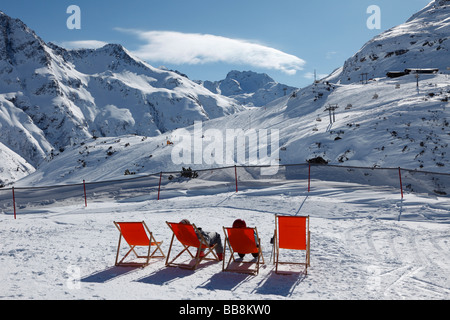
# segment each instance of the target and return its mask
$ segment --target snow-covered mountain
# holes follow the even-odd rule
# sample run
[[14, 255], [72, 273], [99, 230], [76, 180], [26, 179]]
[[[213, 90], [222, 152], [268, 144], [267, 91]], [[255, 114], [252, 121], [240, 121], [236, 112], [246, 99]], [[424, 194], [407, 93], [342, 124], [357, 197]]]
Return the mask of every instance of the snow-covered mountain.
[[196, 81], [212, 92], [226, 96], [234, 99], [245, 105], [259, 107], [263, 106], [274, 100], [284, 96], [292, 94], [297, 88], [278, 83], [268, 75], [263, 73], [258, 73], [251, 71], [238, 71], [234, 70], [229, 72], [224, 80], [216, 81]]
[[450, 65], [450, 0], [436, 0], [429, 3], [426, 7], [415, 14], [405, 23], [387, 30], [366, 43], [357, 53], [346, 61], [343, 66], [324, 79], [334, 82], [345, 83], [352, 83], [366, 79], [385, 77], [387, 72], [394, 71], [403, 71], [408, 68], [437, 68], [444, 72]]
[[190, 125], [197, 120], [203, 121], [240, 111], [244, 108], [234, 100], [211, 92], [203, 87], [175, 72], [155, 68], [135, 57], [120, 45], [110, 44], [96, 50], [67, 50], [50, 43], [46, 43], [21, 21], [10, 17], [0, 11], [0, 123], [1, 131], [0, 142], [23, 158], [35, 167], [45, 158], [52, 153], [95, 136], [115, 136], [125, 134], [136, 134], [144, 136], [155, 136], [170, 130]]
[[[419, 83], [420, 92], [418, 94], [414, 76], [410, 75], [398, 80], [383, 79], [365, 84], [336, 85], [321, 83], [300, 90], [295, 97], [283, 97], [262, 108], [256, 108], [221, 118], [213, 119], [201, 124], [202, 145], [200, 151], [203, 158], [202, 163], [194, 163], [194, 153], [199, 150], [198, 140], [193, 140], [196, 134], [194, 126], [172, 131], [157, 137], [127, 136], [93, 139], [82, 146], [71, 147], [44, 164], [34, 173], [18, 182], [17, 186], [48, 185], [109, 180], [126, 177], [126, 173], [141, 175], [163, 172], [180, 172], [182, 167], [191, 167], [195, 170], [234, 165], [225, 160], [227, 144], [227, 129], [243, 129], [244, 134], [250, 134], [252, 128], [260, 135], [260, 129], [267, 129], [267, 137], [275, 129], [279, 130], [278, 150], [271, 150], [270, 159], [276, 158], [280, 164], [296, 164], [320, 157], [326, 160], [329, 164], [353, 166], [392, 168], [400, 167], [415, 170], [449, 173], [450, 163], [450, 127], [448, 105], [450, 86], [447, 75], [426, 75]], [[186, 142], [179, 137], [190, 133], [190, 162], [178, 164], [174, 159], [173, 151], [183, 149]], [[221, 152], [211, 147], [218, 130], [223, 141], [222, 157], [217, 157], [222, 163], [207, 163], [207, 157]], [[233, 158], [237, 164], [250, 165], [258, 164], [249, 161], [249, 152], [256, 142], [245, 141], [246, 157], [242, 163], [236, 160], [236, 150]], [[335, 122], [330, 124], [328, 111], [324, 109], [330, 105], [337, 105]], [[168, 146], [167, 141], [175, 143]]]
[[[272, 150], [280, 164], [304, 163], [320, 156], [330, 164], [371, 167], [399, 167], [417, 170], [448, 173], [450, 165], [450, 126], [448, 104], [450, 96], [450, 81], [448, 72], [442, 65], [448, 56], [446, 39], [441, 44], [441, 49], [432, 54], [426, 50], [414, 53], [414, 67], [437, 67], [441, 69], [438, 74], [421, 74], [418, 84], [414, 73], [393, 79], [386, 77], [386, 73], [397, 65], [402, 65], [406, 55], [395, 55], [365, 63], [359, 62], [361, 66], [374, 68], [380, 73], [366, 84], [359, 81], [358, 70], [353, 70], [348, 61], [342, 69], [324, 80], [273, 101], [261, 108], [254, 108], [230, 115], [210, 120], [202, 123], [203, 158], [211, 157], [214, 152], [209, 146], [214, 137], [208, 136], [208, 131], [226, 137], [227, 129], [242, 129], [246, 134], [250, 130], [279, 130], [278, 150]], [[189, 132], [194, 138], [195, 126], [166, 132], [156, 137], [126, 136], [86, 140], [84, 145], [73, 146], [46, 162], [34, 173], [18, 182], [17, 186], [48, 185], [63, 183], [78, 183], [84, 179], [88, 181], [108, 180], [123, 177], [127, 172], [138, 175], [168, 171], [179, 171], [182, 166], [200, 169], [230, 165], [230, 163], [196, 163], [176, 164], [173, 160], [173, 149], [182, 147], [181, 135]], [[414, 34], [416, 38], [441, 39], [450, 37], [449, 25], [441, 22], [444, 15], [448, 21], [450, 2], [435, 1], [414, 16], [405, 24], [387, 31], [369, 42], [360, 52], [372, 46], [376, 48], [387, 47], [391, 42], [398, 43], [398, 47], [412, 52], [415, 45], [405, 41], [405, 33]], [[327, 107], [337, 106], [335, 118], [331, 124]], [[443, 23], [437, 31], [429, 25]], [[250, 151], [251, 143], [246, 143], [246, 156]], [[226, 139], [224, 139], [223, 155], [226, 155]], [[250, 164], [247, 158], [237, 164]], [[393, 36], [393, 30], [397, 30], [398, 39]], [[192, 152], [200, 146], [191, 145]], [[354, 81], [345, 80], [349, 74]], [[167, 139], [175, 144], [167, 144]], [[384, 63], [389, 59], [389, 65]]]

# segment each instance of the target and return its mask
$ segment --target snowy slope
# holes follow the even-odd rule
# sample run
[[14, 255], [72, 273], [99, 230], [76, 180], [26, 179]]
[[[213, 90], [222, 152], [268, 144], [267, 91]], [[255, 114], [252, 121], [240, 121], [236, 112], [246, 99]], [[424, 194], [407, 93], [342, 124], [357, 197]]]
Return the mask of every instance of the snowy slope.
[[52, 146], [47, 140], [44, 133], [23, 110], [15, 106], [17, 100], [17, 96], [21, 97], [21, 94], [11, 93], [13, 94], [0, 94], [0, 126], [1, 134], [0, 141], [13, 152], [19, 154], [24, 158], [28, 160], [31, 164], [35, 165], [41, 161], [52, 150]]
[[[189, 191], [182, 196], [173, 197], [163, 192], [161, 200], [157, 201], [154, 194], [119, 201], [89, 202], [86, 208], [82, 199], [77, 203], [58, 203], [37, 208], [20, 208], [15, 221], [11, 209], [0, 215], [0, 300], [91, 300], [104, 299], [181, 300], [192, 305], [196, 299], [204, 306], [209, 306], [211, 300], [226, 300], [227, 304], [235, 302], [229, 300], [253, 300], [264, 305], [267, 300], [447, 300], [450, 296], [450, 247], [448, 242], [450, 211], [448, 198], [428, 197], [410, 194], [402, 201], [394, 189], [369, 187], [361, 185], [313, 181], [311, 193], [306, 192], [305, 181], [296, 181], [288, 185], [272, 186], [262, 189], [217, 193], [206, 185], [203, 190]], [[165, 221], [176, 222], [186, 218], [205, 230], [219, 232], [223, 236], [222, 226], [231, 226], [236, 218], [244, 219], [248, 226], [257, 227], [265, 262], [257, 276], [222, 272], [222, 263], [205, 262], [195, 271], [166, 267], [163, 259], [154, 259], [145, 269], [114, 266], [119, 234], [112, 221], [145, 221], [156, 239], [163, 242], [162, 249], [167, 255], [172, 234]], [[293, 275], [276, 275], [274, 270], [271, 240], [274, 229], [274, 217], [275, 213], [293, 215], [311, 215], [311, 265], [306, 276], [302, 273], [303, 269], [292, 267]], [[292, 250], [281, 252], [283, 258], [290, 261], [305, 258]], [[175, 317], [180, 310], [174, 305], [166, 311]], [[182, 248], [175, 240], [171, 257]], [[286, 312], [273, 307], [271, 314]], [[187, 254], [182, 256], [180, 262], [189, 262]], [[126, 244], [120, 254], [125, 254], [128, 249]]]
[[206, 88], [215, 93], [230, 97], [248, 106], [254, 106], [258, 107], [263, 106], [276, 99], [291, 94], [298, 89], [293, 87], [281, 84], [277, 82], [266, 74], [262, 74], [250, 71], [246, 71], [242, 72], [234, 70], [229, 72], [224, 80], [216, 81], [196, 81]]
[[1, 158], [0, 167], [0, 187], [3, 187], [26, 176], [35, 171], [34, 167], [33, 167], [24, 159], [19, 155], [13, 152], [3, 144], [0, 141], [0, 160]]

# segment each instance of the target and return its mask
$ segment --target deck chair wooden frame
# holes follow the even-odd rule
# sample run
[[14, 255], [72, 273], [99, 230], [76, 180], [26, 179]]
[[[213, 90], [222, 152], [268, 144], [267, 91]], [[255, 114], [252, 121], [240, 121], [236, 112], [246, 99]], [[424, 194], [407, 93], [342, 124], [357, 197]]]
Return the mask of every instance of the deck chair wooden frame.
[[[115, 263], [115, 266], [133, 266], [144, 267], [148, 265], [151, 258], [166, 258], [161, 248], [162, 241], [158, 242], [153, 235], [144, 221], [140, 222], [117, 222], [113, 221], [120, 233]], [[122, 239], [123, 237], [126, 243], [130, 246], [130, 250], [124, 255], [119, 262], [119, 256]], [[133, 252], [137, 259], [145, 259], [145, 262], [140, 263], [138, 262], [124, 262], [128, 255]], [[148, 247], [147, 255], [138, 255], [135, 249], [137, 247]], [[156, 255], [157, 251], [159, 251], [161, 255]], [[152, 246], [156, 248], [151, 252]]]
[[[239, 228], [223, 227], [225, 239], [223, 262], [222, 270], [226, 272], [234, 272], [251, 274], [256, 275], [259, 273], [260, 263], [264, 264], [264, 258], [262, 252], [261, 242], [256, 227], [252, 228], [247, 227], [245, 228]], [[255, 261], [243, 261], [245, 260], [236, 261], [234, 254], [236, 253], [246, 254], [259, 253]], [[255, 264], [254, 268], [243, 269], [241, 264], [240, 267], [232, 267], [231, 262], [250, 265]], [[225, 258], [227, 247], [230, 252], [230, 257], [225, 267]]]
[[[169, 222], [165, 221], [173, 233], [166, 260], [166, 266], [171, 267], [178, 267], [186, 269], [195, 270], [203, 260], [214, 261], [219, 261], [219, 259], [214, 251], [217, 244], [210, 246], [194, 224], [186, 224]], [[170, 256], [175, 237], [180, 242], [183, 248], [171, 261]], [[191, 258], [195, 260], [193, 265], [191, 262], [187, 263], [181, 263], [175, 262], [185, 251], [189, 254]], [[198, 248], [195, 256], [188, 248]], [[215, 258], [207, 258], [211, 253]], [[201, 255], [203, 249], [205, 254]]]
[[[291, 272], [282, 272], [278, 270], [279, 264], [305, 265], [305, 275], [307, 274], [307, 270], [310, 265], [310, 232], [309, 228], [310, 220], [310, 216], [290, 216], [276, 215], [275, 220], [275, 225], [273, 253], [274, 258], [273, 262], [276, 266], [275, 271], [278, 274], [288, 274]], [[280, 261], [280, 249], [285, 249], [305, 251], [305, 262], [285, 261]]]

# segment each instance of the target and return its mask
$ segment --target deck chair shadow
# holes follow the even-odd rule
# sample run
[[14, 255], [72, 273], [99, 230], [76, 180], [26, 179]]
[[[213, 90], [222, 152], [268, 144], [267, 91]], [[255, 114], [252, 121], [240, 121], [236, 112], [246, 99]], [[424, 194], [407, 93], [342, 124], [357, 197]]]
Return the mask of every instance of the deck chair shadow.
[[[223, 262], [223, 266], [222, 270], [226, 272], [231, 272], [246, 273], [256, 275], [259, 273], [259, 268], [261, 263], [264, 264], [264, 258], [262, 253], [261, 242], [258, 235], [256, 227], [252, 228], [247, 227], [243, 228], [237, 228], [223, 227], [225, 235], [225, 242]], [[251, 261], [244, 261], [245, 258], [238, 261], [235, 258], [235, 253], [240, 254], [257, 254], [257, 257]], [[225, 264], [225, 258], [227, 247], [231, 255], [226, 265]], [[250, 267], [254, 264], [254, 268]], [[247, 268], [243, 267], [247, 265]]]
[[[161, 248], [162, 242], [157, 242], [152, 233], [147, 226], [144, 221], [140, 222], [117, 222], [113, 221], [120, 233], [115, 263], [115, 266], [131, 266], [144, 267], [148, 265], [151, 258], [164, 258], [165, 256]], [[120, 261], [119, 260], [120, 250], [122, 238], [126, 241], [130, 248]], [[142, 262], [124, 261], [131, 252], [139, 259], [146, 259]], [[145, 255], [138, 255], [136, 247], [148, 247]], [[156, 255], [157, 251], [159, 251], [161, 255]], [[152, 253], [152, 246], [155, 248]]]
[[[166, 266], [171, 267], [178, 267], [193, 270], [195, 270], [203, 260], [214, 261], [220, 261], [214, 251], [216, 245], [210, 246], [194, 224], [190, 224], [166, 222], [173, 233], [167, 256], [166, 261]], [[170, 256], [174, 243], [175, 237], [180, 242], [183, 248], [171, 261]], [[174, 262], [183, 255], [183, 253], [188, 253], [192, 260], [187, 263]], [[189, 249], [196, 248], [197, 250], [195, 256]], [[207, 258], [211, 253], [214, 258]]]
[[[307, 269], [310, 265], [310, 245], [309, 216], [288, 216], [276, 215], [275, 220], [275, 225], [273, 254], [275, 267], [275, 271], [277, 274], [284, 273], [289, 273], [291, 272], [279, 271], [279, 264], [304, 265], [305, 267], [305, 276], [307, 273]], [[282, 261], [280, 257], [280, 249], [305, 251], [305, 262], [293, 261]]]

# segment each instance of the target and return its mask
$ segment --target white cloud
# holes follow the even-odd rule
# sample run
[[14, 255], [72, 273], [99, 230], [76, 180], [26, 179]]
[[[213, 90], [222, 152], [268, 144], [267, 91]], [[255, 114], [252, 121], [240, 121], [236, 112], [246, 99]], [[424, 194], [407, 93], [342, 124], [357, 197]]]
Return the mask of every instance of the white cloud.
[[219, 62], [250, 65], [261, 68], [278, 70], [290, 75], [294, 75], [298, 71], [303, 69], [305, 61], [293, 55], [288, 54], [276, 49], [247, 40], [235, 39], [220, 36], [205, 34], [184, 33], [167, 31], [141, 31], [137, 30], [116, 28], [118, 31], [130, 33], [135, 35], [145, 43], [132, 53], [145, 60], [151, 61], [175, 64], [201, 64]]
[[79, 41], [69, 41], [60, 43], [61, 46], [67, 49], [95, 49], [100, 48], [106, 45], [107, 43], [102, 41], [94, 40], [81, 40]]

